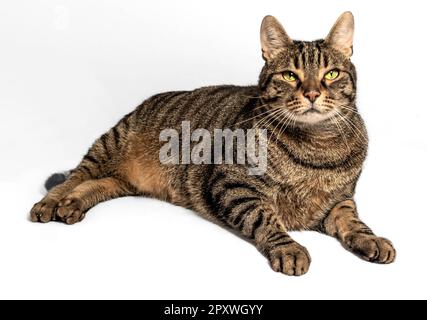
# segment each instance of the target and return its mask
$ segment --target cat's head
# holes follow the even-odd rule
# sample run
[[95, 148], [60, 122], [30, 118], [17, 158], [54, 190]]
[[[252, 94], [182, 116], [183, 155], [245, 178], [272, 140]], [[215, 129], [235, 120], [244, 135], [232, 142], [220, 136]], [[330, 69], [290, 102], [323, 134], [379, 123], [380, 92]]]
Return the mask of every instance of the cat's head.
[[289, 37], [280, 23], [273, 16], [265, 16], [261, 26], [261, 38], [262, 52], [265, 65], [260, 75], [259, 86], [264, 97], [270, 101], [269, 105], [280, 110], [278, 114], [284, 113], [297, 124], [321, 124], [334, 117], [347, 115], [354, 107], [354, 102], [356, 94], [356, 74], [354, 66], [350, 60], [352, 53], [354, 22], [352, 13], [346, 11], [338, 19], [325, 39], [313, 41], [295, 41]]

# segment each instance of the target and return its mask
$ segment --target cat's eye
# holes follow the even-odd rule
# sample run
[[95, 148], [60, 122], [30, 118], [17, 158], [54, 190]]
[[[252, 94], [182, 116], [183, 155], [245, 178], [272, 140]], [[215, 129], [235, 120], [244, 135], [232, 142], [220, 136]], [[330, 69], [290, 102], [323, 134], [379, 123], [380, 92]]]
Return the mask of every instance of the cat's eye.
[[339, 75], [339, 71], [337, 70], [332, 70], [328, 72], [324, 75], [324, 78], [327, 80], [332, 80], [336, 79]]
[[284, 73], [283, 71], [283, 75], [282, 73], [284, 79], [288, 82], [293, 82], [297, 80], [297, 75], [290, 71], [285, 71]]

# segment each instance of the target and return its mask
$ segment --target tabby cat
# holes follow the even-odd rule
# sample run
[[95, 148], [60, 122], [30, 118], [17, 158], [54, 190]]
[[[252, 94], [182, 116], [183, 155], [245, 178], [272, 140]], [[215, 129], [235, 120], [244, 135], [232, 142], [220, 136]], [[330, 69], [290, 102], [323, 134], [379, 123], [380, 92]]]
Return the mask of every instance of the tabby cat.
[[[261, 26], [262, 55], [265, 62], [257, 86], [215, 86], [186, 91], [161, 93], [146, 100], [94, 143], [79, 165], [66, 176], [56, 176], [48, 181], [49, 193], [31, 209], [31, 221], [38, 222], [60, 221], [71, 224], [81, 221], [88, 210], [100, 202], [123, 196], [146, 195], [167, 201], [193, 210], [210, 220], [231, 229], [252, 242], [268, 259], [273, 270], [289, 275], [299, 276], [307, 273], [311, 260], [308, 251], [289, 236], [287, 231], [302, 230], [315, 230], [334, 237], [348, 250], [367, 261], [386, 264], [395, 261], [396, 254], [391, 241], [376, 236], [359, 218], [353, 196], [367, 151], [367, 136], [364, 124], [356, 108], [356, 71], [351, 61], [354, 24], [353, 15], [346, 11], [338, 19], [325, 39], [310, 42], [292, 40], [274, 17], [266, 15]], [[159, 151], [164, 143], [159, 140], [159, 134], [165, 128], [176, 128], [179, 132], [182, 121], [190, 121], [193, 128], [205, 128], [211, 132], [216, 128], [266, 128], [268, 133], [268, 168], [264, 175], [249, 175], [245, 165], [215, 164], [190, 164], [164, 165], [159, 160]]]

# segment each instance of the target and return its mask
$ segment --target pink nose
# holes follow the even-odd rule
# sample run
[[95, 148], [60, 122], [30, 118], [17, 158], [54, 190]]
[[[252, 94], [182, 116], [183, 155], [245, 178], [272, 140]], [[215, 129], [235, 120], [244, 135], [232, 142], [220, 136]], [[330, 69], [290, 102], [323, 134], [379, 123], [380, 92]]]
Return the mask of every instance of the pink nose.
[[320, 92], [316, 90], [308, 90], [310, 91], [305, 91], [304, 93], [304, 97], [306, 97], [310, 102], [314, 103], [316, 99], [320, 96]]

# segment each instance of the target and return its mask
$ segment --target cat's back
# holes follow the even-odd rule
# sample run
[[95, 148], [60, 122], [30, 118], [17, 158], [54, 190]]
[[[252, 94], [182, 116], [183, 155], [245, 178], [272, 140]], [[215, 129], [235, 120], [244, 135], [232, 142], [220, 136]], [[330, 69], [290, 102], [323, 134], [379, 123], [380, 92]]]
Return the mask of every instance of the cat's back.
[[238, 117], [242, 117], [242, 113], [250, 111], [250, 103], [257, 94], [257, 87], [249, 86], [219, 85], [221, 86], [213, 86], [203, 87], [190, 91], [175, 91], [156, 94], [142, 103], [135, 112], [139, 123], [144, 129], [148, 128], [154, 131], [160, 131], [167, 128], [172, 128], [179, 129], [183, 121], [189, 121], [192, 128], [203, 128], [210, 131], [216, 128], [222, 128], [230, 126], [238, 121]]

